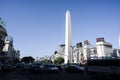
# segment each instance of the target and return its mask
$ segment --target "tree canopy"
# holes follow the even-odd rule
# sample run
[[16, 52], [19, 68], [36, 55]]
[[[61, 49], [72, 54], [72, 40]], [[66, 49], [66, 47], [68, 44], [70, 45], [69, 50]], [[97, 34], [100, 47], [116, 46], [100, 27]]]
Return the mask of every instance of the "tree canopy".
[[30, 62], [34, 62], [36, 60], [31, 56], [27, 56], [29, 57], [23, 57], [21, 60], [21, 62], [30, 63]]
[[39, 62], [42, 62], [40, 63], [47, 64], [52, 63], [52, 61], [50, 60], [45, 59]]
[[64, 58], [62, 57], [57, 57], [54, 61], [55, 64], [60, 64], [64, 63]]

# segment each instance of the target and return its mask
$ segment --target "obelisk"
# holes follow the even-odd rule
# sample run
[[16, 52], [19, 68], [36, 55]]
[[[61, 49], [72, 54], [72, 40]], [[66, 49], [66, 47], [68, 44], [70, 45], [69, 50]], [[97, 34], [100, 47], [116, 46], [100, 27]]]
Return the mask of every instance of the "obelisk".
[[71, 18], [69, 10], [67, 10], [66, 15], [66, 24], [65, 29], [66, 27], [65, 34], [65, 56], [64, 54], [65, 63], [64, 61], [65, 64], [73, 62], [72, 61], [72, 55], [71, 57], [72, 53], [72, 47], [71, 49], [72, 43], [72, 38], [71, 25]]

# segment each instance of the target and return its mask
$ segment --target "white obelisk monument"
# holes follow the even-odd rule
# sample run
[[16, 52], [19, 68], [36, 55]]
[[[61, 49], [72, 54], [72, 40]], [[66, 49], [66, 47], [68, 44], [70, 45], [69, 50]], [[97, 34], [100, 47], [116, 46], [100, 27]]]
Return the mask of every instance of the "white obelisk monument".
[[71, 25], [71, 18], [70, 13], [67, 9], [66, 16], [66, 25], [65, 29], [66, 27], [65, 34], [65, 55], [64, 56], [65, 62], [63, 63], [67, 64], [68, 63], [72, 63], [72, 47], [71, 49], [72, 43], [72, 38]]

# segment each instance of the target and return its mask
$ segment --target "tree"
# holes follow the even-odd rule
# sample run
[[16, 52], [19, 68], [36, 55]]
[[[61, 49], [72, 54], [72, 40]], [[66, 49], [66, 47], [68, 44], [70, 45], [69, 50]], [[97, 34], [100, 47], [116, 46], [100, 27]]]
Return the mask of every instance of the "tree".
[[54, 61], [55, 64], [60, 64], [64, 63], [64, 58], [62, 57], [57, 57]]
[[41, 61], [41, 63], [46, 64], [52, 63], [52, 61], [50, 60], [45, 59]]
[[27, 56], [29, 57], [23, 57], [21, 60], [21, 62], [30, 63], [30, 62], [34, 62], [36, 60], [31, 56]]

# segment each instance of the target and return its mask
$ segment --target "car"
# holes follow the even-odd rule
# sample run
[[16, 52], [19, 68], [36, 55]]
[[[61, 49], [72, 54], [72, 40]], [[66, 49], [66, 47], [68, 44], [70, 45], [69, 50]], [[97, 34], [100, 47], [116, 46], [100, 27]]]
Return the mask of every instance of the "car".
[[85, 71], [84, 67], [81, 67], [77, 65], [67, 65], [69, 66], [65, 67], [65, 72], [66, 72], [79, 73], [84, 73]]
[[10, 64], [3, 64], [3, 66], [1, 67], [3, 71], [9, 71], [13, 70], [13, 66]]
[[56, 65], [56, 67], [60, 70], [58, 71], [63, 71], [64, 70], [62, 65]]
[[30, 70], [30, 68], [32, 64], [24, 64], [23, 69], [26, 70]]
[[59, 72], [59, 70], [56, 65], [52, 64], [45, 64], [44, 67], [44, 71], [47, 72], [55, 72], [55, 73]]
[[16, 66], [16, 68], [18, 68], [22, 69], [24, 66], [24, 64], [22, 63], [17, 63]]
[[0, 71], [2, 71], [2, 66], [4, 65], [0, 63]]
[[38, 73], [44, 72], [44, 70], [43, 72], [44, 68], [42, 64], [40, 63], [33, 63], [30, 67], [31, 72]]

